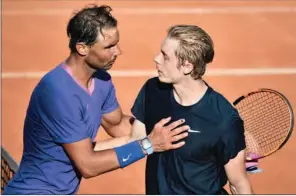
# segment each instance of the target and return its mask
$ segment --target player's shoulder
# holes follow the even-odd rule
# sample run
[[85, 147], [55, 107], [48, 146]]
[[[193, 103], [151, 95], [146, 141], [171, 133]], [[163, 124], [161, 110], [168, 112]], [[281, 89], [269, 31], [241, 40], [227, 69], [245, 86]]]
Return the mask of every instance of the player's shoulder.
[[221, 122], [222, 121], [226, 122], [231, 121], [234, 119], [240, 118], [239, 114], [237, 110], [233, 105], [223, 94], [224, 93], [219, 92], [212, 88], [211, 88], [212, 90], [210, 96], [211, 105], [221, 118]]
[[67, 87], [67, 83], [68, 85], [69, 81], [67, 81], [67, 74], [59, 64], [58, 66], [57, 66], [45, 74], [41, 79], [37, 85], [35, 90], [37, 91], [41, 91], [48, 94], [57, 94], [55, 93], [61, 94], [65, 94], [68, 88]]
[[220, 126], [224, 131], [229, 132], [230, 132], [237, 129], [235, 127], [242, 125], [243, 125], [243, 121], [239, 114], [238, 110], [234, 107], [232, 103], [220, 92], [215, 91], [213, 92], [216, 105], [215, 106], [218, 112], [219, 112], [220, 120]]

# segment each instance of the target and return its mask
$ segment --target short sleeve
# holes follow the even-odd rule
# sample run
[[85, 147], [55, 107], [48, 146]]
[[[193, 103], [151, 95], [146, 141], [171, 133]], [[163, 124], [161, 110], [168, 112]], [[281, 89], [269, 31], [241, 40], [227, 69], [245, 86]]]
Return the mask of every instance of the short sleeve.
[[107, 92], [108, 92], [108, 93], [102, 107], [102, 114], [106, 114], [111, 112], [115, 110], [115, 109], [119, 107], [119, 104], [116, 96], [116, 92], [113, 84], [111, 80], [109, 80], [108, 83], [109, 83], [108, 88], [109, 88]]
[[86, 126], [82, 120], [82, 109], [81, 104], [78, 98], [74, 96], [70, 96], [63, 92], [54, 90], [50, 90], [44, 88], [41, 93], [38, 93], [37, 98], [38, 108], [41, 119], [43, 125], [49, 132], [53, 140], [58, 143], [71, 143], [79, 141], [89, 137]]
[[146, 89], [146, 83], [141, 89], [137, 96], [135, 101], [131, 109], [131, 111], [135, 118], [143, 123], [144, 123], [145, 117], [145, 109]]
[[244, 132], [244, 126], [243, 121], [241, 118], [237, 117], [232, 117], [232, 119], [227, 121], [223, 126], [224, 131], [223, 132], [221, 136], [220, 141], [218, 146], [221, 160], [223, 164], [224, 165], [230, 161], [228, 160], [235, 158], [240, 151], [245, 149], [246, 147]]

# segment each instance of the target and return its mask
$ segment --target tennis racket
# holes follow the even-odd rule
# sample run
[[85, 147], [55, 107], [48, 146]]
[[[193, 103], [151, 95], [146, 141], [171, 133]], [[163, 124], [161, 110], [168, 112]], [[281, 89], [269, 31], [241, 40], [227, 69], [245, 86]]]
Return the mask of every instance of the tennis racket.
[[291, 105], [288, 100], [284, 95], [277, 91], [271, 89], [267, 89], [263, 88], [249, 93], [240, 97], [233, 102], [233, 104], [238, 111], [240, 115], [244, 122], [245, 131], [246, 147], [246, 160], [257, 160], [270, 155], [282, 148], [286, 143], [289, 139], [291, 135], [293, 130], [294, 120], [294, 116], [293, 111]]

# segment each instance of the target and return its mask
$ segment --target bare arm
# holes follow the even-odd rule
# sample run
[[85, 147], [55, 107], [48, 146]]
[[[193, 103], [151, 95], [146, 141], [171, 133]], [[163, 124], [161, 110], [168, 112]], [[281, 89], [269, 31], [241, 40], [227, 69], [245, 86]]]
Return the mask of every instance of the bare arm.
[[102, 122], [101, 124], [105, 131], [112, 137], [118, 137], [127, 136], [131, 134], [131, 130], [133, 122], [134, 122], [134, 118], [131, 116], [123, 114], [121, 109], [119, 106], [118, 108], [111, 112], [103, 115], [102, 118]]
[[92, 149], [92, 143], [89, 137], [86, 139], [77, 142], [68, 144], [64, 144], [64, 147], [66, 151], [75, 164], [75, 165], [78, 169], [84, 178], [88, 178], [102, 174], [106, 172], [114, 170], [120, 167], [115, 151], [112, 149], [96, 152]]
[[245, 150], [241, 150], [236, 157], [232, 159], [224, 166], [226, 171], [227, 176], [230, 183], [230, 189], [233, 195], [234, 194], [254, 194], [250, 183], [248, 179], [245, 167]]
[[98, 141], [95, 146], [94, 150], [97, 151], [108, 149], [109, 149], [123, 145], [133, 141], [142, 139], [146, 136], [146, 132], [145, 125], [141, 122], [137, 120], [134, 121], [131, 131], [132, 130], [130, 135], [121, 137], [113, 138], [101, 141]]
[[102, 120], [102, 126], [104, 129], [112, 138], [96, 142], [95, 145], [94, 150], [97, 151], [108, 149], [109, 149], [120, 146], [142, 138], [136, 137], [132, 137], [132, 132], [140, 132], [145, 138], [146, 134], [146, 133], [144, 124], [139, 121], [138, 120], [135, 126], [134, 122], [135, 120], [133, 116], [124, 115], [120, 107], [117, 108], [117, 109], [112, 112], [103, 115]]

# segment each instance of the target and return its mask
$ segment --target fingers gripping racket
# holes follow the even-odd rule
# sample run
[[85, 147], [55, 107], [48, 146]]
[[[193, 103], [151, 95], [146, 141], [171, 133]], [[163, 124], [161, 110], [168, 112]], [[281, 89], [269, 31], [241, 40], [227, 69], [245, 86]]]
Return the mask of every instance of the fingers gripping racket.
[[268, 156], [272, 154], [283, 147], [291, 136], [293, 130], [294, 120], [294, 116], [293, 111], [291, 105], [288, 100], [284, 95], [277, 91], [271, 89], [267, 89], [263, 88], [249, 93], [240, 97], [233, 102], [234, 107], [235, 106], [244, 122], [245, 131], [246, 147], [246, 158], [247, 162], [256, 161], [264, 157]]

